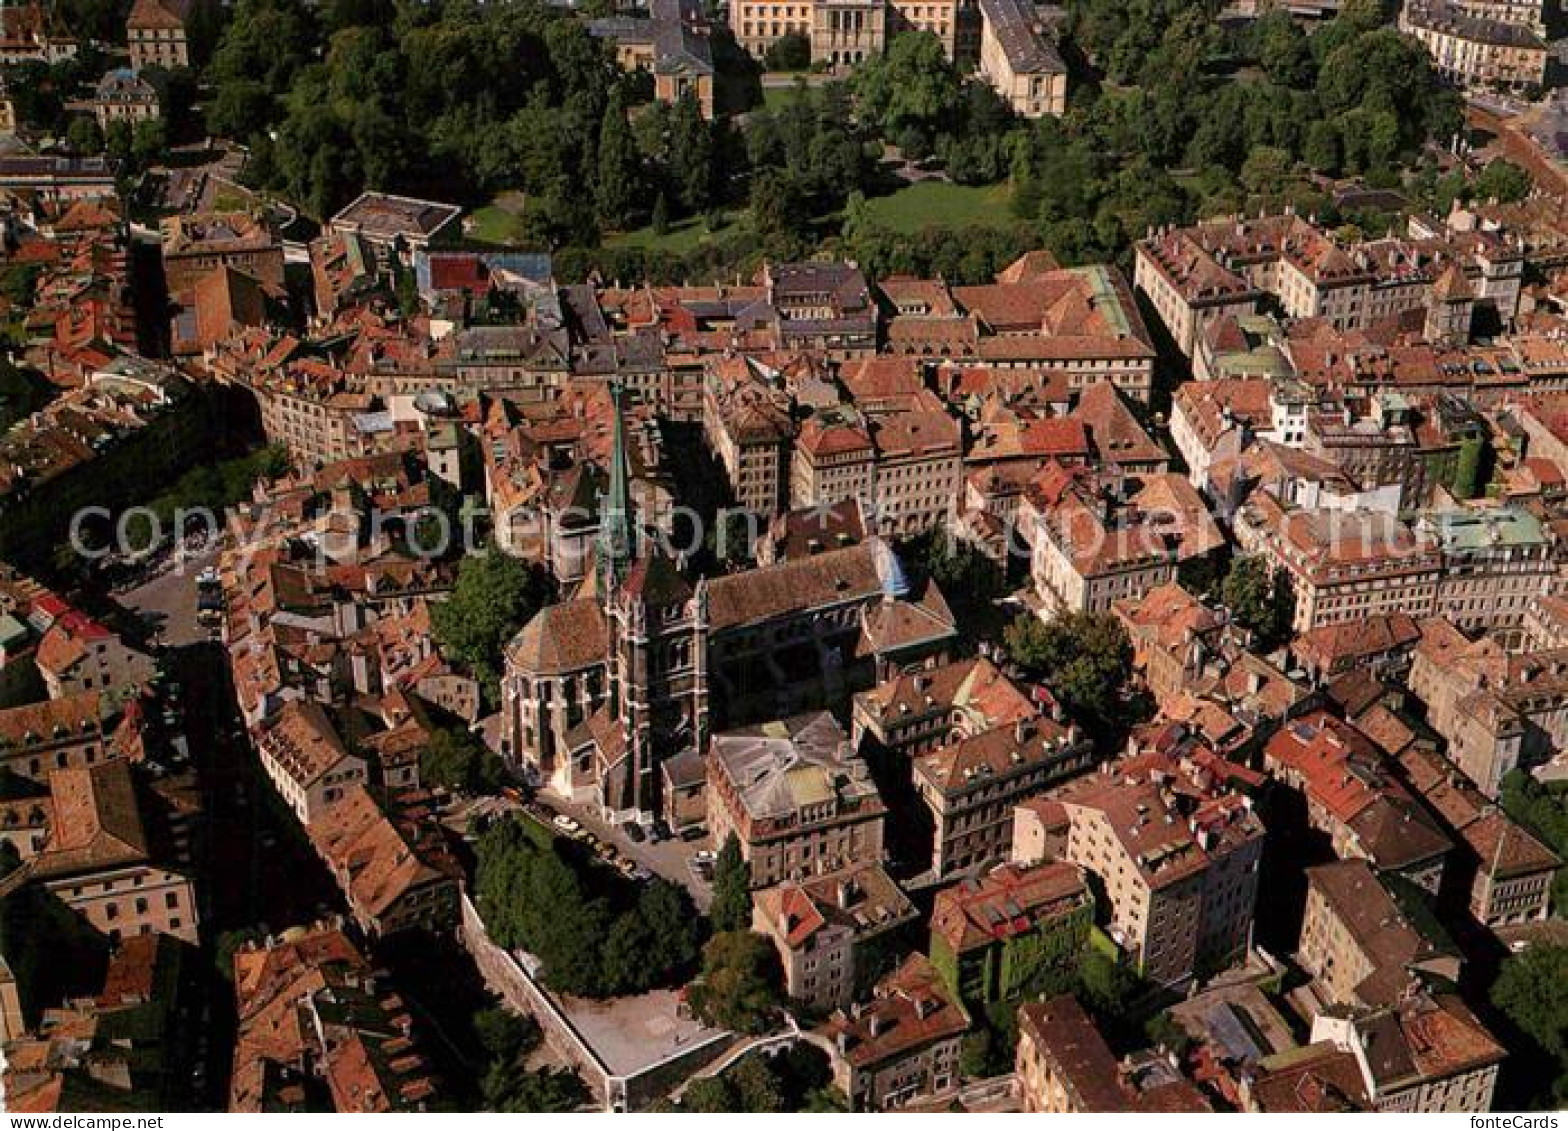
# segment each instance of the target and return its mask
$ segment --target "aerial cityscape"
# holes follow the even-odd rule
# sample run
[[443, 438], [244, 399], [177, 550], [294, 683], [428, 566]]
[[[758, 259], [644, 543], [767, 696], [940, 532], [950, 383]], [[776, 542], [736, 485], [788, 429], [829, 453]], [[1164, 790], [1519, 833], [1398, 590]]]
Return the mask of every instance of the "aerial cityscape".
[[1568, 1107], [1568, 16], [1546, 0], [122, 0], [0, 1], [0, 1110], [8, 1114], [614, 1112], [1492, 1113]]

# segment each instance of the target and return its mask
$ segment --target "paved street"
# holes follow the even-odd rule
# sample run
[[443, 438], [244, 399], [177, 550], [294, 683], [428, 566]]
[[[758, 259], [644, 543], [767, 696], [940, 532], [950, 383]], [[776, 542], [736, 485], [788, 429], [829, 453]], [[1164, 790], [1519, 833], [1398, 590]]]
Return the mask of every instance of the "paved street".
[[204, 569], [216, 563], [218, 554], [214, 550], [182, 560], [178, 560], [143, 585], [120, 594], [118, 600], [125, 607], [141, 615], [162, 644], [176, 648], [209, 640], [208, 630], [197, 623], [197, 596], [196, 577]]
[[540, 793], [538, 800], [543, 807], [571, 816], [596, 837], [614, 846], [618, 853], [635, 861], [648, 870], [687, 889], [699, 910], [706, 911], [712, 899], [711, 885], [696, 878], [688, 865], [692, 856], [700, 850], [715, 850], [710, 837], [705, 834], [702, 838], [688, 841], [675, 837], [659, 843], [647, 840], [641, 843], [633, 843], [620, 827], [613, 827], [599, 817], [594, 806], [568, 802], [552, 794]]

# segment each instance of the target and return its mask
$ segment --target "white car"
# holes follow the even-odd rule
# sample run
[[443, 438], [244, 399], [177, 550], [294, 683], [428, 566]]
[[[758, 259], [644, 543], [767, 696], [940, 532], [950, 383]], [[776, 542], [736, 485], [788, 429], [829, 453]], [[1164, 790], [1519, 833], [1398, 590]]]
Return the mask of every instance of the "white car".
[[553, 823], [556, 828], [568, 834], [575, 834], [581, 831], [581, 827], [579, 823], [569, 816], [562, 814], [558, 814], [553, 819]]

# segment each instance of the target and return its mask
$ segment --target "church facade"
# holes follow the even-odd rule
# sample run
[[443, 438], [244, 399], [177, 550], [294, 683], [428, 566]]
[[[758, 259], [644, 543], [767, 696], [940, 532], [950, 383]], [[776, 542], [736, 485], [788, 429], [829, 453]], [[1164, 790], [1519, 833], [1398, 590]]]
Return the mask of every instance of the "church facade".
[[659, 810], [660, 765], [686, 750], [705, 756], [713, 730], [753, 724], [817, 709], [844, 711], [852, 695], [893, 672], [943, 662], [956, 636], [954, 619], [935, 583], [912, 587], [891, 547], [880, 539], [692, 584], [670, 559], [641, 535], [630, 501], [619, 410], [593, 572], [573, 599], [541, 609], [508, 645], [502, 688], [502, 751], [514, 770], [564, 797], [597, 804], [610, 820], [649, 819]]

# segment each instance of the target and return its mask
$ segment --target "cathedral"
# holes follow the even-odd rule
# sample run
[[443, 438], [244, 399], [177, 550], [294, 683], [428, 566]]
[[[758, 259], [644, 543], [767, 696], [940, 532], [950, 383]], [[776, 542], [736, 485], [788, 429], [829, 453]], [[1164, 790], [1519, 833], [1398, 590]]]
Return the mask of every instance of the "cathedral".
[[660, 765], [686, 750], [705, 755], [714, 730], [749, 725], [818, 708], [846, 712], [852, 695], [891, 673], [947, 660], [957, 632], [953, 617], [936, 584], [911, 585], [893, 549], [879, 538], [741, 573], [688, 583], [675, 563], [643, 534], [632, 506], [618, 391], [613, 440], [592, 571], [571, 599], [541, 609], [508, 644], [502, 688], [503, 750], [511, 766], [539, 785], [574, 800], [594, 802], [612, 820], [649, 820], [660, 811]]

